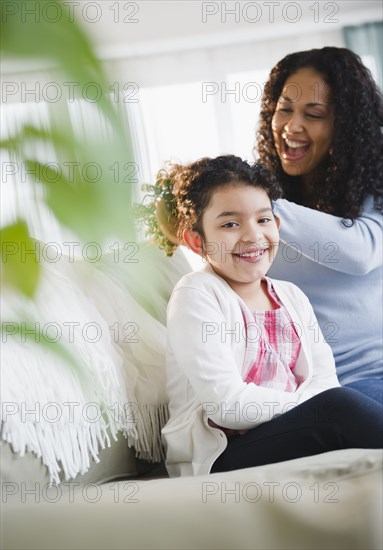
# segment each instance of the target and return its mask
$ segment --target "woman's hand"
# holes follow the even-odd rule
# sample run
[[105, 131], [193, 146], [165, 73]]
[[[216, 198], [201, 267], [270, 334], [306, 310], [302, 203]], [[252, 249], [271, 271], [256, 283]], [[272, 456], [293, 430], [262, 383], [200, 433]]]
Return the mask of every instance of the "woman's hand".
[[160, 229], [166, 238], [175, 245], [178, 246], [182, 241], [177, 235], [176, 221], [174, 217], [169, 213], [165, 199], [160, 198], [156, 203], [156, 214], [159, 226]]

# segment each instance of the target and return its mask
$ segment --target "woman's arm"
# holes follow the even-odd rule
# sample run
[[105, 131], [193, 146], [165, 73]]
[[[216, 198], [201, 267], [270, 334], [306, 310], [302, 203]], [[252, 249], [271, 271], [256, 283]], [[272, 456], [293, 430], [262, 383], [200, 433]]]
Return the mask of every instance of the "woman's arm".
[[373, 198], [368, 198], [361, 216], [357, 218], [352, 226], [346, 227], [342, 222], [342, 218], [338, 217], [295, 204], [284, 199], [278, 199], [274, 204], [276, 215], [281, 218], [280, 234], [282, 242], [292, 247], [306, 257], [331, 269], [355, 275], [364, 275], [382, 264], [382, 250], [383, 246], [382, 233], [382, 215], [373, 206]]
[[301, 305], [302, 317], [302, 323], [304, 323], [304, 332], [309, 349], [308, 351], [312, 364], [312, 377], [306, 387], [306, 391], [312, 396], [333, 387], [339, 387], [340, 385], [336, 372], [335, 362], [331, 348], [325, 340], [324, 336], [320, 328], [311, 304], [308, 298], [301, 290], [296, 287], [298, 299]]

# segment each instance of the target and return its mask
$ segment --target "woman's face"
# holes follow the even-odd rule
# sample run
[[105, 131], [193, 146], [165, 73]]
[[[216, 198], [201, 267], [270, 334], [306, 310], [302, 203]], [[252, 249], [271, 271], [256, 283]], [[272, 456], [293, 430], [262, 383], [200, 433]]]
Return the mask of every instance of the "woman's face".
[[316, 171], [322, 167], [333, 141], [334, 108], [331, 98], [330, 90], [320, 73], [310, 68], [303, 68], [294, 73], [286, 80], [275, 110], [272, 121], [272, 128], [275, 146], [285, 172], [292, 176], [302, 176], [303, 181], [312, 181]]

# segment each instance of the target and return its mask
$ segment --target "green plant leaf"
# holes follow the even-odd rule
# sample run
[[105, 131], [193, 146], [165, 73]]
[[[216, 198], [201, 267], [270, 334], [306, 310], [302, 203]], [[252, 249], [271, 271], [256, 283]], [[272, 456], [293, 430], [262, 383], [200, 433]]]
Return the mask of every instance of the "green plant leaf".
[[[70, 82], [83, 86], [94, 83], [102, 89], [103, 93], [101, 98], [93, 108], [103, 110], [108, 137], [102, 142], [95, 139], [82, 139], [74, 135], [73, 128], [68, 119], [65, 101], [50, 107], [55, 116], [50, 120], [49, 129], [27, 125], [15, 135], [7, 138], [1, 145], [15, 153], [19, 160], [27, 165], [42, 168], [40, 177], [35, 178], [35, 183], [44, 185], [46, 192], [44, 198], [58, 220], [84, 239], [102, 241], [111, 235], [130, 240], [136, 236], [132, 211], [132, 199], [133, 185], [128, 181], [116, 181], [116, 172], [111, 172], [111, 166], [118, 166], [120, 175], [124, 176], [124, 166], [133, 158], [130, 138], [123, 126], [123, 119], [116, 104], [110, 99], [107, 81], [102, 65], [93, 52], [92, 44], [79, 24], [77, 8], [81, 9], [77, 3], [70, 7], [66, 1], [54, 0], [48, 2], [34, 1], [29, 8], [28, 2], [6, 2], [1, 5], [2, 14], [1, 21], [2, 41], [1, 46], [3, 59], [19, 58], [24, 59], [32, 58], [47, 61], [50, 75], [55, 75], [52, 69], [58, 69], [60, 77], [63, 73]], [[30, 158], [30, 143], [34, 148], [40, 139], [46, 148], [52, 147], [60, 164], [84, 164], [97, 161], [102, 169], [102, 180], [95, 183], [85, 181], [78, 169], [74, 169], [75, 178], [69, 181], [66, 173], [56, 179], [54, 172]]]
[[69, 8], [69, 4], [58, 0], [45, 0], [25, 2], [7, 0], [1, 3], [1, 29], [2, 39], [1, 48], [3, 56], [29, 59], [33, 58], [50, 62], [54, 69], [58, 69], [68, 76], [81, 90], [90, 83], [96, 83], [104, 92], [99, 104], [113, 119], [117, 119], [113, 110], [112, 105], [106, 94], [108, 86], [100, 63], [94, 55], [91, 42], [76, 21], [77, 16]]
[[17, 220], [14, 224], [6, 226], [0, 229], [1, 253], [1, 282], [6, 286], [10, 286], [18, 290], [28, 297], [33, 297], [39, 280], [40, 268], [38, 250], [35, 240], [30, 237], [27, 226], [24, 220]]

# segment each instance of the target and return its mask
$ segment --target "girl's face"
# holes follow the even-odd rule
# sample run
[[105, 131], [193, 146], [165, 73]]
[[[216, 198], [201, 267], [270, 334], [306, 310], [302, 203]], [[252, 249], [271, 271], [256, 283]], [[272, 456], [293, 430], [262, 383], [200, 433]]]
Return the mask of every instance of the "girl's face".
[[333, 140], [334, 108], [331, 102], [330, 90], [320, 73], [310, 68], [303, 68], [290, 76], [286, 81], [278, 101], [272, 121], [272, 128], [275, 146], [285, 172], [292, 176], [302, 176], [304, 181], [312, 181], [316, 170], [322, 167], [329, 152]]
[[260, 284], [261, 279], [267, 272], [271, 265], [277, 251], [279, 239], [279, 219], [275, 218], [272, 212], [270, 199], [264, 190], [244, 184], [236, 184], [223, 186], [214, 193], [208, 206], [204, 212], [202, 220], [202, 225], [205, 237], [203, 245], [204, 255], [214, 269], [237, 293], [241, 294], [241, 288], [254, 284], [256, 289]]

